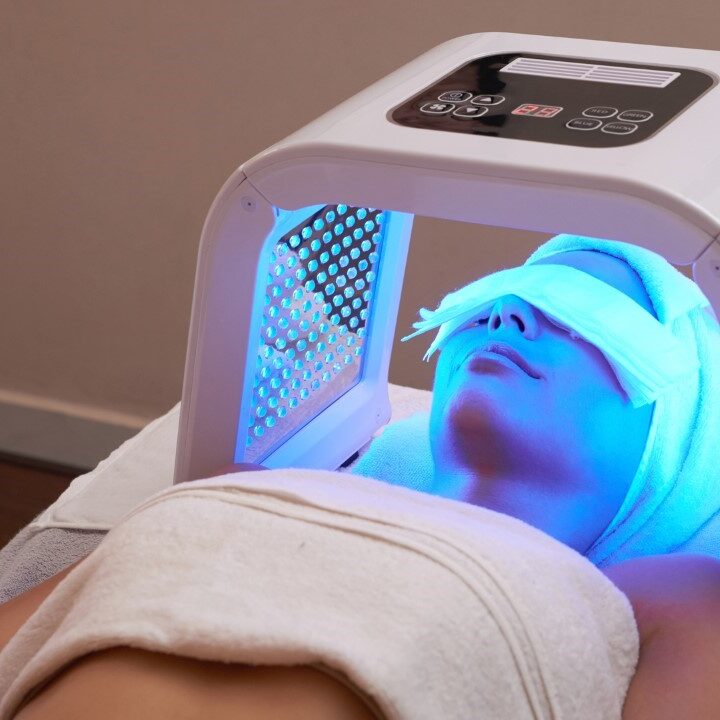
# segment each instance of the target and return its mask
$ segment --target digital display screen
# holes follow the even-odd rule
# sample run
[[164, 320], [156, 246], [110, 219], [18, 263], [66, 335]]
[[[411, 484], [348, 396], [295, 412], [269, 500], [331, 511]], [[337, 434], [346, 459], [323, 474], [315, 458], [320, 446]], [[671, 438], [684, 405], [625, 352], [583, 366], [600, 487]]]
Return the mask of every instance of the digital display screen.
[[563, 110], [563, 107], [542, 105], [530, 103], [525, 103], [512, 110], [511, 114], [535, 117], [550, 118], [555, 116]]

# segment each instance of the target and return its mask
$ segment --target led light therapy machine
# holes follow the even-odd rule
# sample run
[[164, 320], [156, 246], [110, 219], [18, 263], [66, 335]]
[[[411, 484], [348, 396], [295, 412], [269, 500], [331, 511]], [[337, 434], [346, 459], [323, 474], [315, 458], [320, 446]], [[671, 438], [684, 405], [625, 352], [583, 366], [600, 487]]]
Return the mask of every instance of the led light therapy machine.
[[271, 467], [339, 468], [389, 419], [387, 374], [413, 215], [552, 233], [571, 233], [634, 243], [657, 252], [676, 265], [693, 265], [693, 275], [717, 310], [720, 306], [720, 91], [720, 52], [489, 32], [457, 38], [424, 54], [242, 165], [227, 181], [212, 205], [203, 230], [197, 272], [182, 401], [175, 482], [201, 478], [232, 462], [256, 462]]

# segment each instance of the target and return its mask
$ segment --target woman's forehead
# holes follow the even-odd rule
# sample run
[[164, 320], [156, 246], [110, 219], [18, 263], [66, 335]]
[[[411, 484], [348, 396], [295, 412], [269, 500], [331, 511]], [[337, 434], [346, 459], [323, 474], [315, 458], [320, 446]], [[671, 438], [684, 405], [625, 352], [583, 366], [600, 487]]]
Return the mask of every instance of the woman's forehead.
[[582, 271], [612, 286], [634, 300], [642, 307], [655, 317], [655, 312], [644, 286], [638, 275], [629, 265], [619, 258], [601, 252], [590, 250], [561, 252], [538, 260], [532, 264], [562, 264]]

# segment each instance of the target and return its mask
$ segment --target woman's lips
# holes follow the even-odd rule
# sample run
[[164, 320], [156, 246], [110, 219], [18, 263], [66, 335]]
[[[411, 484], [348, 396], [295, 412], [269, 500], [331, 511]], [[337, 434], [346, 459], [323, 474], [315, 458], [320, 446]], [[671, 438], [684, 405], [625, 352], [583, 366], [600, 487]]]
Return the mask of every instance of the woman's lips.
[[461, 364], [465, 364], [472, 356], [487, 353], [499, 355], [508, 359], [520, 368], [524, 372], [531, 377], [535, 379], [541, 379], [542, 375], [529, 364], [519, 353], [516, 349], [506, 343], [494, 342], [490, 342], [480, 348], [475, 348], [466, 354]]

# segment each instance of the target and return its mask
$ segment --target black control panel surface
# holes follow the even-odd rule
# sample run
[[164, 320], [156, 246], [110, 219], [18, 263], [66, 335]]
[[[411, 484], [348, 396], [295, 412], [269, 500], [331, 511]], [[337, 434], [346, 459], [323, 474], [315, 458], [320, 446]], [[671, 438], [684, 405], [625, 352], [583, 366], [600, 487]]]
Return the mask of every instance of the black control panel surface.
[[478, 58], [466, 64], [390, 111], [388, 119], [402, 126], [588, 147], [614, 147], [632, 144], [649, 138], [717, 83], [713, 76], [699, 70], [524, 53], [514, 53]]

